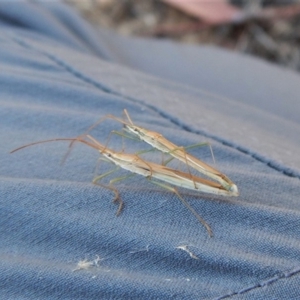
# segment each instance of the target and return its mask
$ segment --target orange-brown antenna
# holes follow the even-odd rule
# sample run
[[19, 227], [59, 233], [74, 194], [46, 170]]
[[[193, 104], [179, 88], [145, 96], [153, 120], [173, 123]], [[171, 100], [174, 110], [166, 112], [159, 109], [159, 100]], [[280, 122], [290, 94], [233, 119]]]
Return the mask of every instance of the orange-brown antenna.
[[77, 141], [85, 144], [95, 149], [100, 150], [99, 147], [100, 146], [94, 143], [90, 142], [89, 142], [85, 140], [80, 137], [76, 138], [62, 138], [50, 139], [36, 142], [24, 145], [15, 149], [10, 152], [11, 154], [22, 149], [35, 145], [44, 143], [60, 141], [70, 141], [73, 143]]
[[[135, 125], [134, 124], [129, 115], [126, 109], [124, 109], [123, 112], [127, 118], [131, 125]], [[125, 121], [124, 123], [126, 123]]]

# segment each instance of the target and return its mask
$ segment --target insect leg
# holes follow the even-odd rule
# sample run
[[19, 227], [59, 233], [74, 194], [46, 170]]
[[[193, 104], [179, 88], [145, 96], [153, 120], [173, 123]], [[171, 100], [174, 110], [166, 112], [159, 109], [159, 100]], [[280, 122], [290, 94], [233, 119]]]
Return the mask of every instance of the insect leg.
[[156, 181], [151, 180], [152, 183], [162, 187], [170, 191], [175, 193], [181, 201], [190, 211], [198, 220], [206, 229], [210, 237], [214, 236], [213, 235], [212, 229], [210, 227], [206, 222], [190, 205], [179, 193], [176, 188], [166, 185]]
[[117, 211], [116, 213], [117, 217], [121, 212], [124, 206], [124, 203], [120, 197], [119, 192], [113, 185], [104, 185], [99, 183], [99, 181], [103, 179], [104, 177], [108, 176], [120, 168], [116, 168], [114, 169], [109, 171], [105, 173], [94, 178], [92, 182], [95, 184], [105, 188], [109, 189], [115, 193], [115, 198], [114, 196], [113, 202], [119, 202], [119, 206]]

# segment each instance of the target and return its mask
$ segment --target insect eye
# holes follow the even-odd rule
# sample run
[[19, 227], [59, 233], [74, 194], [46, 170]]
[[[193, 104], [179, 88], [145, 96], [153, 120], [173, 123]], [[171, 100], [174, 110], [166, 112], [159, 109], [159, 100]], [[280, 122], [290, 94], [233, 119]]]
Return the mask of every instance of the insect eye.
[[136, 128], [133, 129], [135, 130], [133, 131], [138, 132], [138, 129]]
[[111, 157], [111, 154], [109, 153], [106, 155], [109, 157]]

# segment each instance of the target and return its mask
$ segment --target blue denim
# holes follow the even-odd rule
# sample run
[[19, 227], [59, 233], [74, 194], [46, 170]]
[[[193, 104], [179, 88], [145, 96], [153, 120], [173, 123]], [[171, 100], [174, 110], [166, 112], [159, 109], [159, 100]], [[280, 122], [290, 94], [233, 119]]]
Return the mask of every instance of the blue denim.
[[[300, 75], [253, 58], [210, 47], [178, 45], [172, 42], [120, 37], [111, 32], [92, 28], [71, 9], [59, 2], [41, 1], [0, 1], [0, 141], [0, 299], [299, 299], [300, 267], [300, 157], [298, 153], [300, 148]], [[78, 136], [105, 114], [112, 114], [121, 117], [125, 107], [133, 121], [140, 126], [159, 132], [178, 145], [188, 145], [208, 141], [213, 147], [217, 167], [239, 185], [240, 197], [230, 198], [178, 189], [180, 193], [211, 226], [215, 236], [210, 238], [203, 227], [174, 194], [138, 176], [115, 184], [126, 206], [118, 218], [112, 191], [91, 183], [100, 154], [87, 146], [76, 144], [66, 162], [61, 166], [61, 161], [68, 148], [68, 143], [59, 142], [36, 145], [9, 155], [10, 150], [28, 143], [53, 138]], [[111, 130], [123, 128], [117, 121], [106, 120], [91, 133], [104, 145]], [[140, 142], [124, 139], [124, 149], [131, 154], [147, 146]], [[191, 150], [197, 156], [210, 163], [209, 149], [203, 147]], [[119, 136], [113, 136], [108, 146], [121, 152], [123, 142]], [[101, 174], [115, 167], [101, 161], [96, 173]], [[81, 270], [77, 263], [84, 260], [91, 263]], [[162, 159], [158, 153], [148, 153], [150, 158]], [[118, 170], [111, 179], [128, 173]]]

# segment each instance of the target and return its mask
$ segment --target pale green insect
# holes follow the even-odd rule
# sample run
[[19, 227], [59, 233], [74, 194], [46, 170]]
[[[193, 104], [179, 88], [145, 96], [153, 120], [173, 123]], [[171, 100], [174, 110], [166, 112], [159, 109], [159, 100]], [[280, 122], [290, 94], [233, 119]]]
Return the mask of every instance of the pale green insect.
[[185, 163], [190, 167], [205, 175], [210, 178], [215, 180], [219, 182], [228, 192], [227, 196], [237, 196], [239, 195], [237, 186], [225, 175], [216, 169], [205, 163], [199, 159], [187, 153], [184, 147], [177, 146], [165, 138], [162, 134], [139, 127], [133, 124], [126, 110], [124, 110], [127, 117], [131, 124], [124, 124], [125, 129], [129, 132], [150, 145], [155, 148], [165, 153], [169, 154], [175, 158]]
[[[196, 191], [226, 196], [230, 196], [231, 192], [227, 190], [220, 184], [187, 173], [172, 169], [166, 166], [146, 161], [134, 154], [128, 154], [121, 152], [116, 152], [106, 147], [100, 143], [90, 135], [86, 135], [87, 141], [81, 137], [75, 138], [61, 138], [42, 141], [37, 142], [26, 145], [13, 150], [11, 153], [15, 152], [26, 147], [42, 143], [57, 141], [62, 141], [81, 142], [99, 151], [105, 158], [119, 167], [129, 171], [134, 174], [138, 174], [143, 176], [150, 180], [151, 182], [167, 189], [175, 193], [183, 203], [197, 218], [204, 226], [211, 237], [212, 235], [212, 231], [210, 227], [188, 203], [181, 196], [175, 188], [164, 184], [167, 183], [180, 187]], [[119, 196], [118, 191], [111, 185], [107, 187], [114, 191], [116, 195], [115, 199], [120, 202], [119, 208], [117, 214], [121, 211], [123, 203]], [[107, 175], [113, 173], [111, 171], [95, 178], [92, 182], [96, 183]], [[124, 177], [111, 180], [110, 184], [117, 181], [124, 179]], [[160, 180], [158, 182], [153, 180], [154, 179]]]

